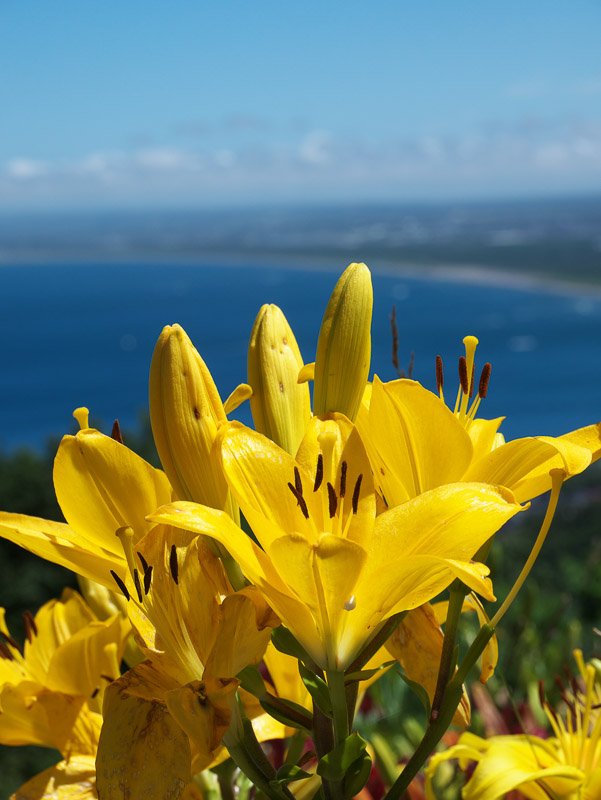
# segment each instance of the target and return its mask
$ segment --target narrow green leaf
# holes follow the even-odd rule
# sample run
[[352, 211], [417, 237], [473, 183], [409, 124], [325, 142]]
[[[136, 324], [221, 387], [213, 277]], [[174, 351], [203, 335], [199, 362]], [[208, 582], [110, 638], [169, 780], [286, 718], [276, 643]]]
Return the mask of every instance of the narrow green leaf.
[[241, 681], [242, 688], [259, 699], [262, 699], [268, 693], [263, 679], [257, 666], [255, 665], [250, 665], [241, 670], [236, 677]]
[[276, 649], [283, 653], [294, 657], [307, 663], [311, 663], [311, 659], [305, 650], [285, 626], [281, 625], [272, 630], [271, 639]]
[[305, 779], [311, 777], [311, 774], [294, 764], [284, 764], [278, 769], [276, 778], [269, 783], [283, 785], [296, 781]]
[[325, 681], [308, 668], [299, 660], [299, 670], [301, 678], [305, 686], [311, 695], [318, 708], [327, 716], [332, 717], [333, 713], [328, 686]]
[[406, 684], [420, 700], [426, 711], [427, 718], [429, 719], [431, 712], [431, 707], [429, 697], [425, 689], [418, 683], [411, 680], [403, 673], [398, 669], [397, 672]]
[[345, 800], [349, 800], [358, 794], [365, 785], [370, 776], [372, 765], [372, 759], [366, 751], [351, 764], [346, 773], [344, 780], [344, 786], [343, 788]]
[[378, 667], [367, 670], [356, 671], [351, 673], [345, 674], [345, 683], [349, 683], [353, 681], [363, 681], [369, 679], [379, 672], [388, 669], [397, 662], [393, 659], [384, 663]]
[[312, 728], [312, 716], [310, 712], [302, 706], [291, 701], [280, 698], [277, 698], [267, 692], [266, 695], [259, 701], [263, 709], [272, 717], [283, 724], [289, 726], [310, 731]]
[[319, 775], [329, 781], [341, 781], [353, 763], [362, 756], [368, 743], [361, 737], [357, 733], [353, 733], [343, 741], [336, 745], [332, 751], [321, 758], [319, 762], [316, 770]]

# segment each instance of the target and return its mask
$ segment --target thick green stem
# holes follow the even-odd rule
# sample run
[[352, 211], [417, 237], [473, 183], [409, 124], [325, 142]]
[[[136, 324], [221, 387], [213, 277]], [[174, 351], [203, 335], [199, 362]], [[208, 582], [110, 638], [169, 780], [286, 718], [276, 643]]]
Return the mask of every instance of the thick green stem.
[[[332, 720], [324, 714], [314, 701], [313, 706], [313, 741], [318, 759], [320, 759], [334, 748], [334, 736]], [[333, 800], [332, 790], [329, 782], [322, 780], [322, 787], [325, 800]]]
[[453, 663], [456, 637], [464, 599], [469, 590], [461, 581], [455, 580], [450, 588], [449, 603], [442, 650], [435, 692], [433, 699], [430, 722], [434, 720], [438, 714], [442, 703], [445, 690], [448, 683]]
[[344, 680], [344, 672], [331, 670], [326, 672], [328, 686], [332, 705], [334, 724], [335, 743], [337, 744], [345, 740], [349, 735], [349, 717], [347, 703], [346, 690]]

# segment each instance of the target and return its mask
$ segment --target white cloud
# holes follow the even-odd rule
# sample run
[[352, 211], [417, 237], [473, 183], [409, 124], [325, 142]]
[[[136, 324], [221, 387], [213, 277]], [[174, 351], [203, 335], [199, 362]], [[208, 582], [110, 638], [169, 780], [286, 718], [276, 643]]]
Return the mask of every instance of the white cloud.
[[9, 160], [6, 164], [6, 171], [12, 177], [19, 180], [25, 180], [38, 177], [47, 173], [47, 167], [44, 162], [28, 158], [17, 157]]
[[310, 133], [303, 139], [299, 147], [298, 153], [301, 160], [306, 163], [318, 166], [328, 164], [331, 157], [330, 149], [331, 139], [331, 135], [326, 131], [318, 130]]

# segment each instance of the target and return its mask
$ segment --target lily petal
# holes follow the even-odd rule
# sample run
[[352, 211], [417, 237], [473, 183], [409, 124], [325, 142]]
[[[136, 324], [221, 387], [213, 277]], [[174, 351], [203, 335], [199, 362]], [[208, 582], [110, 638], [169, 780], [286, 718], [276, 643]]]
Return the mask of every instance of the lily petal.
[[95, 756], [77, 756], [61, 762], [37, 775], [25, 784], [11, 796], [10, 800], [97, 800]]

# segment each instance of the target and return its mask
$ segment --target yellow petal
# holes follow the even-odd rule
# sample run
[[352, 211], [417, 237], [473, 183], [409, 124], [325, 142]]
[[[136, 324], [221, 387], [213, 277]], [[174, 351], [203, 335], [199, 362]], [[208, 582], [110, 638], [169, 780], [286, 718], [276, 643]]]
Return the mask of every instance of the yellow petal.
[[243, 402], [252, 397], [253, 393], [252, 387], [248, 384], [239, 384], [228, 397], [224, 404], [224, 411], [226, 415], [229, 414], [238, 408]]
[[164, 469], [178, 497], [235, 513], [229, 499], [227, 486], [213, 452], [213, 446], [219, 425], [227, 421], [222, 402], [209, 370], [183, 329], [179, 325], [165, 326], [157, 342], [151, 363], [149, 396], [151, 424], [158, 453]]
[[91, 756], [77, 756], [61, 762], [37, 775], [25, 784], [11, 796], [10, 800], [97, 800], [95, 758]]
[[264, 434], [291, 455], [295, 455], [311, 416], [309, 386], [297, 383], [298, 374], [303, 366], [303, 361], [294, 335], [281, 309], [274, 305], [263, 305], [257, 316], [251, 334], [248, 353], [248, 381], [252, 388], [251, 409], [256, 430]]
[[[113, 589], [116, 584], [109, 571], [113, 570], [122, 577], [126, 571], [126, 562], [123, 552], [108, 552], [93, 541], [85, 540], [76, 532], [66, 524], [23, 515], [0, 512], [0, 536], [10, 540], [41, 557], [65, 567], [75, 572]], [[113, 538], [118, 541], [113, 531]]]
[[474, 419], [469, 427], [469, 434], [473, 447], [473, 456], [472, 461], [476, 461], [488, 454], [497, 446], [498, 429], [505, 417], [500, 418], [489, 420], [478, 418]]
[[28, 681], [24, 681], [16, 685], [5, 684], [0, 691], [0, 744], [17, 745], [34, 744], [63, 750], [70, 739], [75, 722], [81, 711], [84, 702], [84, 698], [47, 691], [39, 684]]
[[370, 271], [365, 264], [353, 263], [347, 268], [338, 281], [328, 303], [321, 326], [316, 353], [313, 400], [315, 414], [319, 416], [328, 412], [341, 412], [354, 421], [361, 401], [369, 373], [371, 354], [371, 322], [373, 302], [373, 294]]
[[[408, 678], [422, 686], [427, 692], [431, 702], [433, 701], [441, 658], [444, 635], [430, 604], [424, 604], [408, 613], [386, 643], [386, 647], [392, 656], [398, 660]], [[453, 718], [453, 724], [463, 728], [468, 727], [470, 720], [470, 704], [465, 688], [460, 704]]]
[[460, 480], [471, 460], [473, 450], [471, 441], [463, 426], [439, 398], [414, 381], [399, 380], [384, 384], [376, 376], [374, 380], [369, 412], [361, 411], [357, 424], [364, 440], [374, 469], [374, 476], [390, 508], [430, 489]]
[[178, 800], [190, 777], [191, 756], [188, 736], [170, 715], [164, 703], [142, 699], [127, 692], [127, 680], [121, 679], [110, 685], [105, 697], [104, 712], [104, 723], [99, 742], [97, 760], [97, 783], [99, 796], [105, 800], [123, 800], [127, 792], [132, 797], [142, 797], [154, 800]]
[[144, 516], [171, 499], [172, 492], [166, 476], [120, 443], [92, 429], [84, 429], [75, 436], [64, 436], [54, 462], [54, 482], [57, 498], [67, 522], [82, 537], [82, 548], [89, 542], [113, 554], [122, 555], [121, 545], [115, 534], [116, 530], [125, 526], [132, 527], [137, 541], [151, 528]]

